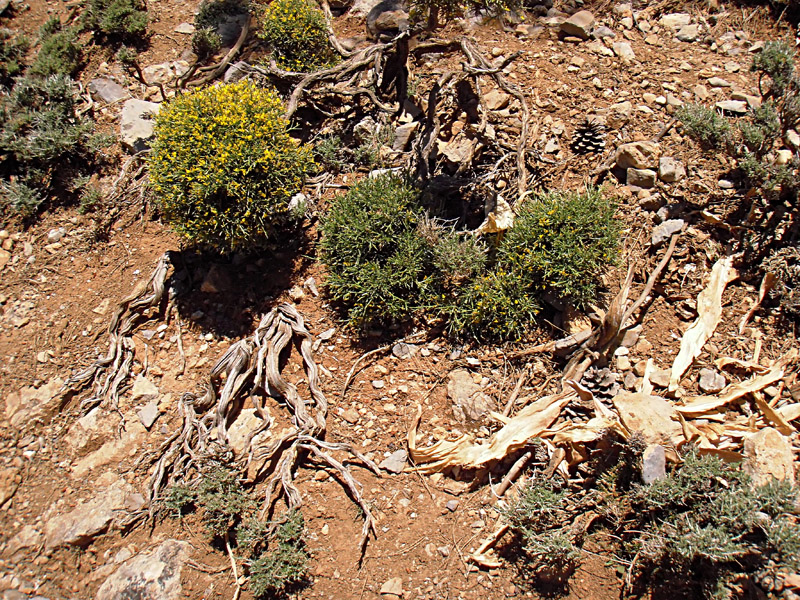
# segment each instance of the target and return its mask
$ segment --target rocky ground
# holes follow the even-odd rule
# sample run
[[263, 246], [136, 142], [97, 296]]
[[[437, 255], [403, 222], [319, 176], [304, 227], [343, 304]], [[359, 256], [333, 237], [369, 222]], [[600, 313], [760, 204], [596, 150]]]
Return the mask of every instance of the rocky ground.
[[[492, 486], [503, 476], [486, 472], [476, 480], [455, 472], [424, 474], [409, 468], [406, 438], [421, 405], [420, 447], [468, 433], [476, 440], [488, 440], [502, 425], [488, 415], [505, 407], [523, 371], [528, 374], [516, 394], [518, 407], [555, 390], [563, 364], [547, 353], [513, 358], [515, 353], [562, 334], [557, 328], [531, 332], [530, 343], [519, 347], [454, 346], [441, 337], [397, 346], [390, 330], [362, 340], [344, 327], [320, 293], [326, 273], [314, 260], [314, 221], [308, 220], [308, 237], [261, 255], [212, 256], [194, 252], [137, 206], [128, 206], [114, 219], [107, 241], [95, 241], [92, 234], [102, 215], [80, 214], [69, 205], [46, 212], [36, 224], [24, 228], [12, 221], [0, 234], [0, 396], [5, 404], [0, 430], [0, 592], [3, 598], [230, 598], [237, 592], [225, 549], [211, 546], [196, 516], [119, 530], [126, 514], [146, 507], [145, 474], [135, 468], [137, 459], [160, 445], [181, 422], [177, 408], [182, 393], [199, 390], [210, 367], [231, 343], [250, 334], [261, 315], [283, 300], [295, 304], [311, 332], [323, 390], [331, 405], [328, 440], [352, 443], [384, 468], [380, 478], [365, 469], [354, 470], [379, 524], [361, 561], [357, 545], [362, 523], [357, 509], [328, 470], [304, 467], [298, 475], [312, 561], [310, 585], [297, 594], [303, 598], [498, 598], [536, 595], [513, 559], [487, 570], [468, 559], [498, 522]], [[630, 5], [605, 3], [583, 10], [539, 7], [538, 13], [509, 26], [474, 18], [448, 23], [436, 37], [469, 36], [487, 56], [498, 59], [521, 52], [502, 72], [526, 93], [531, 110], [532, 143], [539, 153], [542, 185], [552, 189], [578, 189], [605, 165], [607, 193], [620, 197], [626, 230], [620, 266], [606, 277], [611, 292], [619, 290], [627, 264], [636, 263], [638, 291], [676, 233], [681, 235], [642, 324], [629, 332], [606, 371], [589, 373], [583, 383], [615, 410], [625, 411], [613, 397], [649, 389], [666, 397], [670, 371], [684, 333], [697, 316], [697, 298], [726, 249], [716, 227], [727, 200], [741, 193], [727, 177], [731, 167], [723, 156], [704, 154], [670, 122], [676, 108], [689, 101], [710, 104], [735, 117], [761, 101], [749, 64], [765, 41], [795, 34], [785, 22], [775, 22], [766, 9], [726, 3], [711, 13], [705, 5], [657, 3], [633, 12]], [[135, 330], [133, 376], [115, 412], [104, 405], [83, 414], [79, 397], [67, 400], [59, 393], [66, 378], [107, 350], [106, 327], [117, 303], [149, 275], [165, 251], [172, 251], [173, 280], [185, 289], [167, 318], [155, 318]], [[738, 325], [757, 299], [759, 283], [742, 275], [721, 291], [721, 322], [670, 398], [712, 396], [741, 378], [715, 363], [724, 356], [755, 363], [763, 373], [795, 346], [795, 336], [768, 306], [755, 313], [746, 328]], [[137, 83], [98, 49], [82, 76], [100, 126], [120, 133], [120, 159], [146, 145], [153, 124], [144, 114], [158, 109], [160, 90]], [[737, 440], [717, 449], [746, 454], [757, 464], [770, 452], [778, 457], [761, 469], [793, 479], [798, 446], [795, 371], [789, 368], [760, 390], [791, 427], [778, 433], [768, 418], [751, 427], [750, 451]], [[196, 3], [167, 0], [151, 5], [153, 39], [141, 59], [148, 81], [167, 83], [190, 65], [189, 35]], [[614, 566], [604, 532], [588, 531], [581, 564], [566, 593], [569, 598], [617, 598], [625, 575]], [[2, 16], [3, 26], [33, 34], [49, 15], [65, 13], [73, 3], [29, 2]], [[609, 130], [601, 154], [577, 155], [569, 146], [588, 113], [597, 116]], [[427, 54], [413, 64], [412, 78], [423, 88], [459, 57]], [[365, 20], [355, 9], [333, 19], [336, 32], [354, 46], [364, 42]], [[500, 90], [485, 90], [495, 124], [518, 119], [519, 106]], [[259, 417], [245, 409], [231, 431], [232, 446], [239, 449]], [[295, 354], [284, 369], [285, 377], [302, 387], [305, 375]], [[359, 367], [345, 394], [344, 380], [358, 356], [387, 344]], [[572, 333], [586, 326], [583, 315], [570, 315], [558, 326]], [[101, 178], [108, 186], [117, 173], [113, 168]], [[566, 412], [558, 423], [580, 420]], [[406, 149], [398, 136], [393, 151]]]

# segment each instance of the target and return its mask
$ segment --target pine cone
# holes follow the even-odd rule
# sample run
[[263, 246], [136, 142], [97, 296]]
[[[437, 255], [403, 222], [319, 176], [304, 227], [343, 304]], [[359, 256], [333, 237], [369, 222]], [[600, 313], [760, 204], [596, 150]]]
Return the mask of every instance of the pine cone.
[[571, 147], [576, 154], [585, 154], [601, 152], [605, 147], [606, 127], [601, 123], [587, 118], [581, 126], [577, 128], [573, 136]]

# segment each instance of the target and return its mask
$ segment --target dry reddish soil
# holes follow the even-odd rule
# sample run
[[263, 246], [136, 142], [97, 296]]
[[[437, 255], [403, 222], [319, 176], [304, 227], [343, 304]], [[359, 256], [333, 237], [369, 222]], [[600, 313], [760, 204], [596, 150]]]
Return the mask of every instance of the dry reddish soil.
[[[77, 399], [43, 422], [0, 423], [0, 458], [6, 478], [19, 485], [0, 513], [0, 589], [54, 598], [91, 598], [115, 566], [114, 559], [121, 550], [140, 551], [170, 537], [189, 541], [196, 566], [183, 568], [183, 593], [186, 598], [233, 598], [235, 588], [229, 570], [225, 550], [211, 546], [196, 515], [100, 536], [83, 548], [49, 551], [36, 547], [10, 554], [7, 543], [26, 525], [39, 529], [54, 514], [67, 512], [118, 474], [138, 487], [144, 479], [130, 468], [140, 452], [156, 447], [180, 422], [174, 398], [199, 388], [210, 366], [232, 342], [251, 333], [260, 316], [282, 301], [290, 301], [288, 291], [313, 276], [321, 286], [326, 273], [314, 260], [315, 222], [310, 219], [298, 237], [257, 255], [223, 257], [196, 253], [139, 206], [128, 207], [114, 223], [107, 240], [94, 241], [92, 233], [99, 215], [80, 215], [74, 206], [55, 206], [29, 228], [9, 220], [11, 259], [0, 272], [0, 396], [5, 399], [24, 386], [40, 387], [56, 376], [64, 379], [105, 351], [110, 309], [151, 272], [163, 252], [174, 251], [173, 265], [188, 275], [188, 288], [176, 302], [183, 329], [179, 332], [174, 318], [150, 340], [138, 333], [134, 374], [145, 373], [161, 391], [163, 412], [151, 430], [143, 433], [137, 444], [99, 461], [95, 453], [136, 420], [135, 406], [126, 398], [100, 434], [77, 440], [68, 434], [80, 412]], [[663, 34], [646, 44], [644, 32], [623, 28], [607, 3], [592, 8], [637, 54], [631, 65], [558, 39], [555, 28], [545, 26], [531, 37], [490, 24], [476, 25], [465, 33], [458, 23], [448, 24], [437, 37], [468, 35], [490, 56], [522, 51], [507, 75], [527, 92], [534, 108], [534, 138], [542, 146], [561, 125], [561, 152], [542, 161], [542, 185], [552, 189], [577, 189], [618, 143], [654, 137], [671, 119], [665, 107], [643, 100], [643, 93], [673, 94], [690, 102], [695, 86], [718, 74], [749, 93], [757, 93], [747, 50], [749, 43], [792, 33], [784, 23], [775, 25], [764, 9], [727, 6], [710, 20], [710, 40], [732, 31], [745, 31], [742, 53], [731, 57], [703, 42], [683, 43]], [[487, 481], [459, 481], [451, 475], [421, 475], [413, 472], [379, 477], [355, 467], [363, 492], [379, 519], [377, 539], [371, 539], [361, 562], [357, 546], [362, 524], [356, 507], [328, 472], [306, 467], [297, 474], [312, 559], [310, 585], [297, 593], [300, 598], [378, 598], [382, 583], [399, 576], [408, 599], [537, 597], [520, 565], [508, 560], [498, 569], [479, 569], [465, 560], [495, 525], [494, 498]], [[457, 366], [469, 368], [503, 407], [525, 362], [508, 360], [511, 347], [467, 346], [458, 354], [445, 338], [430, 338], [415, 356], [403, 360], [383, 352], [359, 371], [343, 400], [340, 394], [345, 375], [362, 353], [392, 340], [391, 330], [363, 340], [340, 325], [338, 314], [321, 298], [308, 293], [295, 304], [315, 336], [335, 326], [336, 334], [322, 346], [315, 359], [328, 370], [321, 383], [331, 405], [328, 440], [351, 442], [377, 461], [403, 446], [418, 403], [423, 405], [423, 442], [455, 435], [466, 427], [454, 419], [446, 390], [448, 373]], [[705, 156], [674, 128], [662, 140], [663, 154], [681, 158], [689, 169], [685, 181], [659, 190], [672, 202], [681, 203], [690, 226], [657, 289], [629, 363], [651, 358], [665, 368], [676, 355], [680, 336], [694, 317], [692, 304], [724, 248], [698, 211], [723, 206], [726, 196], [715, 183], [731, 166], [718, 157]], [[738, 335], [738, 322], [756, 297], [757, 281], [739, 280], [725, 292], [723, 321], [692, 373], [721, 355], [749, 358], [759, 337], [763, 343], [762, 358], [777, 359], [795, 340], [769, 309], [760, 312], [746, 335]], [[606, 191], [623, 199], [620, 214], [626, 225], [620, 265], [607, 275], [607, 288], [614, 293], [629, 263], [634, 262], [639, 287], [659, 258], [647, 246], [655, 215], [640, 207], [639, 199], [611, 177]], [[581, 562], [565, 593], [567, 598], [611, 599], [620, 596], [622, 580], [604, 533], [589, 531]], [[141, 60], [143, 66], [180, 58], [189, 47], [189, 37], [173, 31], [179, 23], [192, 21], [197, 2], [168, 0], [151, 3], [153, 41]], [[569, 135], [586, 113], [628, 99], [634, 104], [634, 118], [609, 134], [607, 154], [577, 157], [568, 150]], [[69, 15], [74, 3], [30, 1], [1, 24], [33, 35], [50, 14]], [[541, 354], [531, 360], [534, 376], [520, 396], [548, 393], [562, 365]], [[414, 75], [423, 87], [445, 69], [459, 66], [456, 54], [414, 65]], [[105, 50], [96, 47], [81, 78], [84, 83], [107, 70]], [[361, 34], [363, 21], [345, 15], [333, 24], [341, 36]], [[220, 292], [202, 292], [201, 285], [212, 267], [226, 275]], [[113, 128], [119, 106], [95, 107], [98, 122]], [[545, 323], [530, 335], [530, 343], [560, 335], [559, 327]], [[293, 355], [284, 371], [292, 382], [304, 378], [299, 360]], [[48, 231], [62, 226], [68, 233], [57, 245], [47, 242]], [[683, 6], [697, 19], [710, 18], [703, 4]], [[176, 340], [181, 334], [188, 365], [182, 375]], [[650, 23], [671, 8], [665, 3], [650, 7]], [[466, 426], [481, 439], [497, 424]], [[712, 92], [712, 100], [728, 99], [729, 89]], [[145, 97], [144, 89], [131, 81], [135, 96]], [[101, 175], [110, 183], [116, 166]], [[732, 61], [741, 66], [736, 73], [725, 68]], [[455, 511], [444, 505], [457, 499]], [[159, 321], [144, 326], [156, 330]]]

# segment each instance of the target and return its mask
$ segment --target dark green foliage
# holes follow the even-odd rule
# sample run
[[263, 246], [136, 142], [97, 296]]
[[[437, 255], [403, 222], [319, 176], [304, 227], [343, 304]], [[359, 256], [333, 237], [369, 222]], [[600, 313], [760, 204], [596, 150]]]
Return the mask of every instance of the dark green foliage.
[[531, 481], [519, 490], [519, 494], [502, 512], [508, 521], [512, 531], [522, 539], [523, 549], [530, 561], [530, 567], [538, 576], [545, 576], [547, 580], [564, 582], [579, 565], [580, 553], [573, 543], [569, 531], [569, 518], [564, 509], [568, 494], [563, 490], [559, 491], [551, 481]]
[[770, 150], [776, 138], [781, 136], [781, 121], [775, 106], [772, 102], [766, 102], [751, 113], [751, 120], [740, 123], [739, 127], [743, 142], [749, 151], [761, 156]]
[[255, 598], [282, 598], [292, 589], [305, 583], [310, 556], [305, 548], [303, 516], [299, 511], [291, 511], [285, 515], [285, 520], [278, 524], [265, 523], [256, 516], [256, 502], [239, 481], [234, 471], [220, 464], [204, 474], [194, 487], [179, 485], [172, 486], [163, 504], [170, 516], [181, 517], [190, 509], [197, 509], [208, 533], [216, 540], [231, 546], [235, 539], [237, 554], [251, 558], [247, 562], [250, 578], [250, 588]]
[[38, 190], [18, 181], [9, 181], [7, 182], [0, 182], [0, 208], [4, 209], [9, 208], [17, 214], [26, 219], [34, 216], [44, 201]]
[[196, 502], [203, 510], [202, 518], [208, 532], [213, 537], [224, 539], [240, 520], [242, 515], [250, 511], [254, 505], [253, 501], [239, 482], [237, 477], [230, 469], [223, 467], [217, 467], [203, 475], [196, 491]]
[[425, 213], [419, 203], [418, 194], [398, 177], [385, 176], [358, 184], [348, 194], [334, 202], [322, 226], [321, 259], [328, 267], [328, 290], [334, 299], [344, 304], [351, 324], [362, 325], [405, 319], [423, 313], [444, 317], [451, 335], [500, 340], [517, 340], [523, 337], [541, 309], [540, 296], [548, 291], [582, 306], [597, 297], [600, 271], [614, 260], [620, 227], [614, 219], [615, 207], [594, 188], [583, 194], [552, 194], [531, 198], [523, 207], [513, 228], [508, 231], [493, 253], [481, 239], [440, 224]]
[[800, 526], [797, 521], [798, 490], [787, 483], [774, 481], [760, 487], [754, 486], [749, 476], [737, 465], [725, 463], [715, 456], [702, 456], [690, 451], [684, 458], [684, 464], [667, 477], [647, 486], [635, 486], [631, 493], [631, 515], [640, 522], [628, 523], [629, 529], [641, 532], [630, 547], [644, 559], [644, 570], [649, 565], [670, 565], [672, 569], [700, 567], [700, 571], [721, 578], [742, 572], [746, 564], [749, 573], [758, 578], [773, 568], [794, 570], [799, 566]]
[[178, 485], [174, 485], [169, 489], [167, 497], [164, 502], [164, 505], [170, 515], [177, 518], [183, 516], [195, 503], [197, 499], [197, 495], [195, 491], [188, 486]]
[[724, 149], [732, 142], [732, 129], [729, 121], [712, 109], [701, 105], [689, 104], [678, 109], [676, 115], [683, 125], [687, 135], [696, 141], [703, 147], [707, 149]]
[[523, 205], [515, 224], [507, 233], [498, 249], [498, 264], [501, 270], [527, 274], [533, 286], [539, 286], [542, 291], [550, 291], [582, 308], [598, 298], [599, 276], [604, 268], [615, 260], [621, 224], [615, 217], [616, 206], [603, 196], [599, 188], [590, 188], [584, 193], [556, 193], [534, 197]]
[[250, 9], [250, 4], [248, 0], [204, 0], [201, 4], [195, 19], [195, 26], [199, 29], [209, 28], [214, 29], [227, 17], [248, 13]]
[[200, 60], [204, 60], [216, 54], [221, 48], [221, 38], [211, 27], [205, 28], [197, 29], [193, 35], [192, 40], [192, 50], [197, 55]]
[[335, 135], [331, 135], [322, 138], [314, 144], [314, 160], [320, 165], [321, 170], [333, 173], [342, 172], [347, 166], [345, 151], [341, 138]]
[[91, 30], [96, 34], [112, 40], [127, 41], [134, 43], [141, 41], [147, 32], [148, 18], [146, 7], [141, 0], [90, 0], [86, 10], [83, 15], [85, 28]]
[[24, 77], [18, 80], [10, 93], [0, 99], [0, 172], [6, 178], [15, 178], [14, 193], [5, 194], [8, 202], [25, 217], [32, 216], [44, 195], [57, 180], [69, 184], [65, 179], [93, 162], [95, 154], [91, 147], [92, 123], [76, 115], [76, 92], [74, 83], [68, 76], [56, 75], [45, 78]]
[[[787, 41], [775, 41], [767, 42], [761, 52], [756, 54], [751, 65], [751, 71], [758, 73], [760, 85], [762, 76], [766, 76], [770, 79], [769, 95], [776, 97], [782, 96], [792, 87], [797, 85], [794, 79], [794, 65], [795, 51]], [[761, 91], [767, 94], [766, 90]]]
[[284, 597], [291, 588], [303, 583], [307, 576], [309, 556], [305, 548], [303, 537], [304, 527], [302, 515], [299, 511], [294, 511], [288, 514], [287, 520], [279, 526], [267, 552], [252, 561], [249, 567], [250, 575], [250, 589], [256, 599], [278, 598]]
[[421, 297], [430, 284], [425, 242], [416, 230], [422, 214], [417, 203], [417, 192], [395, 176], [384, 176], [362, 181], [334, 203], [322, 224], [321, 258], [328, 268], [327, 290], [334, 299], [346, 305], [348, 318], [351, 324], [362, 325], [394, 319], [404, 319], [418, 311]]
[[338, 61], [338, 56], [331, 45], [328, 36], [328, 26], [323, 13], [317, 6], [308, 0], [274, 0], [259, 13], [260, 36], [271, 49], [278, 66], [289, 71], [302, 72], [311, 72], [334, 64]]
[[41, 28], [40, 39], [41, 45], [37, 55], [30, 69], [30, 74], [46, 77], [52, 75], [75, 75], [83, 65], [83, 57], [81, 48], [78, 42], [78, 31], [74, 28], [64, 28], [57, 17], [53, 17]]
[[23, 60], [30, 44], [24, 36], [15, 36], [13, 32], [7, 29], [0, 29], [0, 86], [9, 86], [15, 78], [22, 74], [24, 67]]

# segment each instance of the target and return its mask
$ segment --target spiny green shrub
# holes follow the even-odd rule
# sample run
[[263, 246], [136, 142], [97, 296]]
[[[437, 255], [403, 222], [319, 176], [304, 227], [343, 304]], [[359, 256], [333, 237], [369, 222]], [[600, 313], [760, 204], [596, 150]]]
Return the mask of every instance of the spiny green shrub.
[[197, 55], [200, 60], [205, 60], [213, 55], [221, 49], [221, 37], [211, 27], [197, 29], [194, 33], [192, 39], [192, 50]]
[[257, 517], [256, 502], [245, 487], [240, 483], [235, 471], [224, 465], [216, 465], [203, 474], [197, 483], [192, 486], [184, 485], [173, 485], [162, 503], [169, 516], [179, 518], [191, 510], [199, 510], [200, 518], [212, 540], [232, 546], [234, 541], [237, 554], [246, 558], [245, 563], [250, 576], [250, 588], [255, 598], [282, 598], [292, 589], [304, 583], [306, 579], [309, 555], [305, 547], [303, 516], [298, 510], [289, 511], [281, 522], [274, 524], [263, 522]]
[[284, 597], [290, 589], [304, 582], [307, 577], [309, 557], [304, 541], [304, 525], [302, 515], [299, 511], [291, 511], [284, 523], [279, 526], [273, 539], [270, 544], [271, 548], [250, 563], [249, 567], [250, 577], [250, 589], [256, 599], [267, 599]]
[[30, 68], [30, 73], [44, 77], [52, 75], [74, 75], [82, 68], [83, 60], [81, 47], [78, 42], [78, 31], [74, 28], [64, 28], [58, 18], [54, 16], [42, 26], [40, 34], [40, 48], [34, 61]]
[[96, 34], [114, 40], [133, 42], [141, 41], [147, 31], [148, 15], [145, 4], [140, 0], [90, 0], [83, 15], [84, 27], [92, 31]]
[[277, 65], [282, 69], [298, 72], [307, 72], [333, 65], [337, 60], [337, 56], [329, 41], [327, 24], [324, 15], [320, 9], [310, 4], [308, 0], [274, 0], [262, 10], [259, 16], [260, 26], [260, 37], [270, 46]]
[[614, 261], [620, 228], [614, 218], [615, 206], [593, 188], [583, 194], [549, 194], [530, 199], [521, 211], [516, 223], [492, 252], [484, 241], [441, 225], [424, 212], [417, 192], [393, 174], [363, 181], [333, 203], [322, 225], [321, 259], [328, 267], [327, 287], [333, 299], [344, 304], [350, 324], [361, 326], [412, 317], [423, 313], [443, 317], [452, 336], [468, 335], [482, 339], [515, 340], [522, 338], [541, 309], [540, 296], [548, 291], [581, 306], [596, 298], [601, 270]]
[[343, 171], [347, 165], [344, 146], [340, 137], [336, 135], [328, 135], [318, 140], [314, 146], [314, 153], [315, 161], [319, 164], [321, 169], [329, 172], [336, 173]]
[[0, 86], [9, 86], [15, 78], [22, 74], [24, 67], [23, 60], [30, 44], [24, 36], [17, 36], [11, 31], [4, 28], [0, 28]]
[[90, 167], [96, 157], [92, 142], [92, 122], [77, 115], [77, 93], [74, 82], [65, 75], [55, 75], [46, 78], [28, 77], [19, 78], [10, 93], [0, 97], [0, 174], [10, 182], [4, 192], [4, 203], [25, 218], [30, 217], [38, 210], [46, 193], [58, 182], [69, 188], [69, 178], [79, 175], [81, 170]]
[[631, 513], [626, 524], [629, 530], [637, 532], [629, 546], [629, 552], [638, 554], [645, 574], [656, 568], [680, 572], [691, 570], [714, 580], [701, 587], [707, 590], [716, 590], [728, 580], [746, 575], [757, 580], [778, 571], [789, 573], [800, 567], [800, 525], [797, 514], [800, 492], [790, 484], [774, 480], [757, 487], [739, 465], [727, 463], [714, 456], [701, 456], [693, 451], [685, 455], [683, 465], [668, 476], [649, 485], [635, 485], [630, 493]]
[[417, 192], [396, 175], [387, 175], [364, 180], [334, 202], [322, 223], [321, 259], [328, 267], [327, 288], [333, 299], [345, 304], [349, 322], [355, 326], [396, 319], [406, 319], [419, 311], [421, 300], [431, 282], [426, 243], [416, 230], [421, 217]]
[[[759, 77], [759, 87], [763, 95], [769, 95], [773, 97], [783, 96], [795, 83], [794, 78], [794, 68], [795, 51], [789, 43], [781, 40], [766, 42], [761, 52], [756, 54], [751, 65], [751, 71], [757, 73]], [[765, 76], [770, 80], [770, 86], [768, 91], [763, 89], [763, 80]]]
[[158, 198], [164, 219], [179, 233], [195, 241], [208, 244], [222, 250], [259, 245], [290, 220], [289, 200], [303, 185], [305, 174], [314, 168], [310, 147], [299, 144], [290, 137], [282, 105], [276, 93], [244, 80], [234, 84], [214, 86], [178, 97], [162, 107], [156, 119], [155, 138], [149, 160], [151, 185]]
[[198, 29], [207, 28], [215, 29], [223, 21], [228, 17], [243, 14], [247, 14], [250, 10], [250, 4], [249, 0], [204, 0], [199, 7], [198, 12], [195, 18], [195, 24]]
[[702, 105], [688, 104], [679, 108], [676, 115], [681, 122], [687, 134], [705, 148], [710, 149], [724, 149], [732, 142], [732, 128], [728, 120], [712, 109]]
[[521, 538], [523, 549], [529, 560], [530, 567], [534, 574], [550, 583], [564, 583], [580, 564], [580, 553], [573, 543], [571, 536], [568, 515], [563, 509], [567, 499], [566, 490], [559, 490], [550, 482], [531, 481], [521, 488], [517, 497], [501, 510], [508, 522], [512, 531]]
[[498, 266], [505, 271], [527, 274], [532, 284], [542, 291], [551, 291], [561, 298], [570, 301], [580, 308], [585, 308], [589, 302], [596, 300], [600, 284], [599, 276], [605, 268], [615, 260], [621, 225], [615, 217], [616, 205], [604, 196], [599, 188], [590, 187], [583, 193], [559, 192], [535, 196], [524, 204], [518, 215], [514, 226], [507, 232], [498, 249]]

